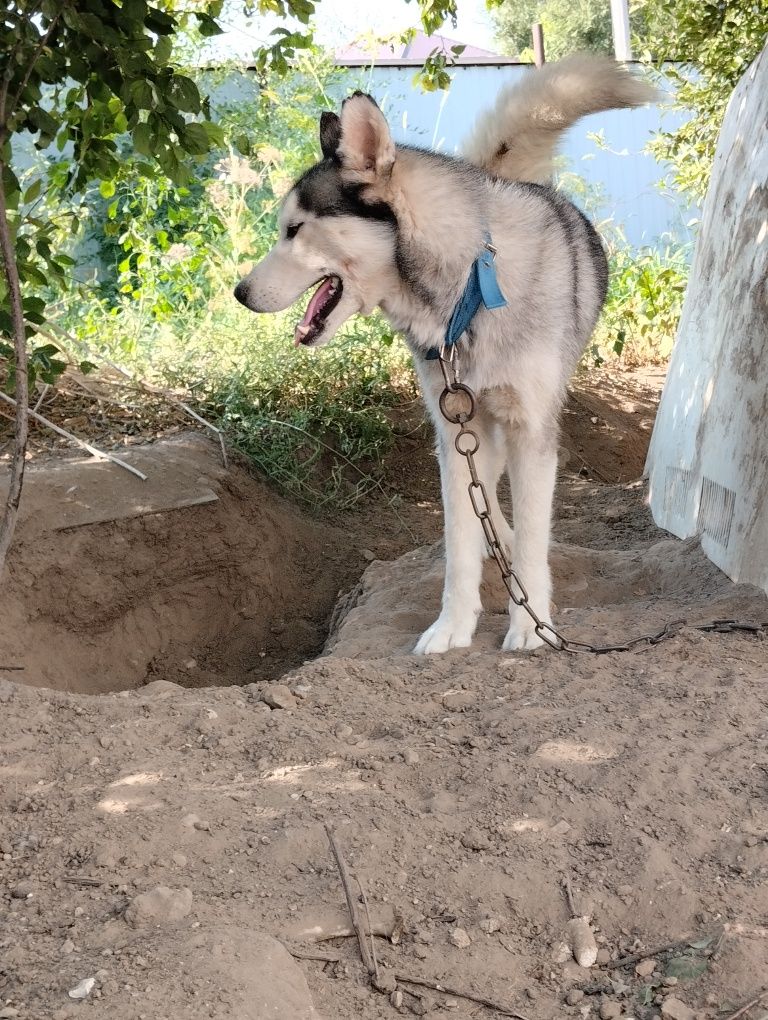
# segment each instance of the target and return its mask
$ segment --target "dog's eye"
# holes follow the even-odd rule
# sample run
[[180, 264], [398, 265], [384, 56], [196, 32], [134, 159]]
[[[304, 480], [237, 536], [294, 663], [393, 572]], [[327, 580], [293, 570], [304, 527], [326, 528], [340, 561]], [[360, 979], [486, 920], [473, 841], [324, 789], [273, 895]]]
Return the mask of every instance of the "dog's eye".
[[292, 224], [287, 228], [286, 232], [286, 236], [289, 240], [294, 238], [297, 234], [303, 223], [298, 223], [296, 224]]

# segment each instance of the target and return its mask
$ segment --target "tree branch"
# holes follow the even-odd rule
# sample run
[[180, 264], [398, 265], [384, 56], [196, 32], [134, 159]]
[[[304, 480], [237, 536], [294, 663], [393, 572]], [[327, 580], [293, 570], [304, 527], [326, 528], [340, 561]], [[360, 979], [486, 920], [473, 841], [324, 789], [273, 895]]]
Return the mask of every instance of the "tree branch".
[[6, 163], [0, 158], [0, 249], [9, 296], [14, 341], [16, 414], [15, 421], [15, 437], [9, 489], [2, 520], [0, 524], [0, 576], [2, 572], [15, 529], [22, 490], [28, 433], [29, 410], [28, 363], [26, 337], [20, 281], [9, 221], [5, 194], [2, 182]]

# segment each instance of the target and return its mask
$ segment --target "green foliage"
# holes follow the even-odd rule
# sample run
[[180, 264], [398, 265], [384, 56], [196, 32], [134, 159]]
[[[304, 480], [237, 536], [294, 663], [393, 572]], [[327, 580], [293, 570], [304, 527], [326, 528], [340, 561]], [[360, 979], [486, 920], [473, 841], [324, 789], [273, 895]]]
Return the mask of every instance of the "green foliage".
[[[65, 0], [15, 0], [0, 19], [0, 50], [7, 60], [0, 90], [0, 166], [8, 214], [6, 228], [15, 252], [15, 266], [5, 266], [5, 281], [0, 287], [0, 335], [12, 337], [11, 292], [13, 275], [18, 274], [29, 335], [45, 320], [45, 301], [52, 288], [66, 289], [71, 261], [61, 250], [60, 237], [63, 226], [78, 230], [78, 215], [75, 206], [50, 218], [39, 214], [54, 203], [54, 195], [77, 194], [92, 180], [99, 180], [102, 196], [111, 196], [126, 170], [117, 140], [131, 134], [136, 152], [151, 156], [152, 162], [136, 162], [146, 176], [156, 173], [153, 163], [179, 185], [192, 179], [189, 157], [203, 155], [217, 138], [217, 127], [206, 119], [207, 106], [193, 81], [172, 66], [172, 36], [190, 23], [212, 33], [222, 0], [200, 4], [194, 13], [175, 13], [173, 4], [154, 5], [142, 0], [125, 0], [120, 7], [111, 0], [89, 0], [84, 5]], [[39, 151], [54, 146], [63, 155], [24, 190], [14, 169], [13, 145], [23, 134], [31, 135]], [[29, 374], [50, 381], [63, 370], [64, 362], [46, 344], [33, 350]]]
[[679, 246], [634, 250], [625, 243], [613, 241], [609, 246], [609, 289], [604, 309], [589, 351], [589, 357], [594, 365], [599, 366], [617, 357], [629, 368], [644, 364], [662, 364], [667, 361], [674, 345], [688, 277], [687, 248]]
[[493, 16], [499, 45], [505, 53], [525, 59], [531, 59], [532, 53], [531, 25], [539, 21], [543, 28], [546, 55], [548, 60], [554, 60], [577, 50], [589, 50], [601, 52], [612, 52], [612, 37], [610, 7], [606, 0], [518, 0], [518, 2], [502, 4]]
[[648, 24], [653, 28], [644, 58], [656, 61], [669, 60], [682, 61], [688, 70], [665, 69], [677, 87], [675, 106], [693, 114], [689, 120], [674, 132], [662, 133], [653, 141], [651, 148], [657, 158], [670, 161], [673, 167], [673, 184], [699, 201], [703, 200], [707, 188], [718, 137], [727, 104], [734, 87], [765, 44], [768, 33], [768, 5], [763, 0], [646, 0], [645, 11]]
[[388, 408], [415, 393], [409, 355], [380, 318], [352, 321], [325, 351], [310, 351], [293, 347], [293, 328], [303, 312], [297, 308], [278, 316], [255, 316], [233, 301], [232, 287], [250, 262], [263, 256], [274, 240], [278, 202], [296, 176], [317, 158], [320, 111], [338, 103], [329, 93], [342, 91], [336, 70], [327, 58], [313, 51], [298, 58], [293, 75], [262, 90], [251, 87], [246, 76], [235, 80], [237, 102], [217, 101], [217, 85], [227, 78], [226, 94], [233, 89], [232, 74], [201, 72], [199, 86], [212, 94], [211, 109], [221, 132], [222, 146], [199, 163], [196, 182], [181, 187], [162, 177], [146, 178], [125, 153], [126, 169], [114, 188], [91, 185], [83, 198], [88, 211], [73, 250], [102, 265], [96, 287], [71, 291], [64, 299], [60, 323], [98, 352], [162, 386], [181, 393], [224, 430], [229, 439], [286, 493], [317, 508], [351, 503], [377, 483], [380, 459], [393, 439]]

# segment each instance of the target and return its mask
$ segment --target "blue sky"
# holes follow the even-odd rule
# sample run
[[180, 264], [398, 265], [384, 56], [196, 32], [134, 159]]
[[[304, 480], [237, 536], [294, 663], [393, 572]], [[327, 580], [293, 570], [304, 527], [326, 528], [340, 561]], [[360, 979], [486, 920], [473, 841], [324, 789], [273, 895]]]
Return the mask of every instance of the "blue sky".
[[[330, 48], [342, 46], [367, 33], [386, 36], [418, 25], [418, 8], [415, 0], [408, 4], [405, 0], [386, 0], [380, 4], [358, 0], [319, 0], [315, 21], [317, 42]], [[223, 15], [220, 20], [229, 30], [211, 42], [209, 54], [229, 59], [247, 58], [257, 46], [266, 41], [270, 31], [281, 22], [274, 18], [261, 18], [247, 19], [236, 11], [240, 4], [232, 3], [232, 13]], [[493, 26], [483, 0], [457, 0], [458, 21], [456, 29], [447, 21], [441, 31], [450, 38], [487, 49], [493, 49]]]

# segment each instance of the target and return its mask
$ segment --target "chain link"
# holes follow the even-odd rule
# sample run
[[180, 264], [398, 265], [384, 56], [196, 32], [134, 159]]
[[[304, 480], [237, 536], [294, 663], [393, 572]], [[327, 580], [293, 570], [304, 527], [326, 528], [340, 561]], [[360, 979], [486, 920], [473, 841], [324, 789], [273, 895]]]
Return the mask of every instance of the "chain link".
[[[473, 510], [481, 525], [490, 554], [496, 563], [503, 583], [513, 603], [524, 610], [534, 623], [534, 633], [554, 650], [572, 653], [604, 654], [629, 651], [640, 645], [655, 645], [679, 633], [688, 622], [684, 619], [672, 621], [658, 631], [632, 638], [622, 643], [600, 645], [568, 638], [549, 623], [541, 619], [530, 603], [528, 593], [523, 583], [511, 565], [499, 538], [491, 513], [485, 486], [478, 474], [474, 458], [479, 449], [480, 441], [477, 433], [467, 427], [476, 414], [476, 397], [471, 388], [460, 381], [459, 347], [455, 344], [447, 349], [443, 347], [438, 354], [445, 385], [439, 399], [440, 412], [448, 422], [460, 426], [454, 442], [457, 452], [466, 459], [470, 476], [468, 491]], [[731, 620], [717, 620], [710, 623], [694, 625], [694, 629], [722, 633], [737, 631], [760, 633], [768, 630], [768, 623], [761, 624]], [[466, 410], [451, 410], [451, 404], [465, 404]]]

